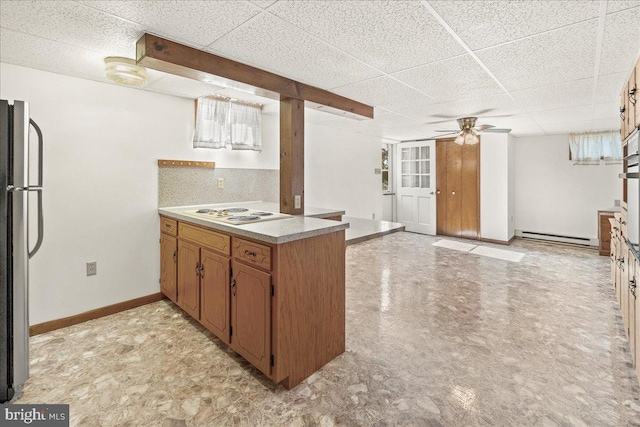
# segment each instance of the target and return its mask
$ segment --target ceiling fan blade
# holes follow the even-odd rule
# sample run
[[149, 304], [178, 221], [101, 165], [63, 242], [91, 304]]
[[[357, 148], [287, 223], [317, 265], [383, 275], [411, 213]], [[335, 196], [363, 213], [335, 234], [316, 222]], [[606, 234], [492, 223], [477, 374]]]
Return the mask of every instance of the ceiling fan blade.
[[423, 123], [426, 124], [435, 124], [451, 122], [455, 119], [447, 119], [449, 120], [444, 120], [429, 122]]
[[455, 116], [446, 115], [438, 114], [432, 114], [431, 117], [447, 119], [454, 120], [458, 118]]
[[495, 126], [486, 124], [484, 125], [479, 125], [471, 129], [477, 130], [475, 131], [481, 132], [491, 128], [495, 128]]
[[483, 115], [487, 113], [495, 110], [495, 108], [487, 108], [489, 109], [484, 109], [476, 112], [470, 115], [469, 117], [477, 117]]
[[511, 117], [515, 115], [516, 114], [503, 114], [501, 115], [494, 115], [484, 116], [481, 118], [485, 119], [497, 117]]
[[458, 133], [461, 131], [459, 130], [435, 130], [435, 132], [445, 132], [454, 133]]
[[428, 139], [438, 139], [451, 135], [457, 134], [460, 132], [458, 131], [454, 131], [456, 132], [447, 133], [434, 136], [427, 138]]
[[491, 128], [493, 129], [488, 129], [483, 132], [487, 133], [507, 133], [511, 132], [512, 129], [500, 128]]

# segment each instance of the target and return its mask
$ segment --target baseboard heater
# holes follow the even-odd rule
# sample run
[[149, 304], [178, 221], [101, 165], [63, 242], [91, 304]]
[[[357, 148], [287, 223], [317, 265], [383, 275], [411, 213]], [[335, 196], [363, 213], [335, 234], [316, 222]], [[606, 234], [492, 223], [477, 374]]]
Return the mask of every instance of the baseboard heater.
[[536, 232], [524, 231], [516, 230], [515, 234], [517, 237], [551, 241], [565, 243], [581, 245], [586, 246], [599, 246], [599, 242], [598, 239], [594, 239], [578, 237]]

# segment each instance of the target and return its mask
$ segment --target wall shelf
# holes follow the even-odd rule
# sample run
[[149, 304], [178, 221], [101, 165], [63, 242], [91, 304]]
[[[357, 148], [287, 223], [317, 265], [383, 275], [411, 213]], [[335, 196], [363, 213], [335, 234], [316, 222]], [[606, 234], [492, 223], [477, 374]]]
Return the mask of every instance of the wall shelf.
[[215, 162], [194, 161], [182, 160], [170, 160], [158, 159], [158, 167], [180, 167], [203, 168], [208, 168], [212, 169], [215, 168]]

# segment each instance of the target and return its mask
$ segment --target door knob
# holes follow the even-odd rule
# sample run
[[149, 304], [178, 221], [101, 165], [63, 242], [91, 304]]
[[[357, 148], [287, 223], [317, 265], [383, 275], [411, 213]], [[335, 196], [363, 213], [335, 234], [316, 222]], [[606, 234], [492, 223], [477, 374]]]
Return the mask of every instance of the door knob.
[[438, 194], [441, 194], [441, 192], [442, 191], [438, 190], [437, 189], [436, 194], [440, 195]]
[[456, 194], [455, 191], [451, 191], [453, 192], [450, 194], [455, 195]]
[[431, 190], [430, 195], [434, 195], [434, 192], [432, 191]]

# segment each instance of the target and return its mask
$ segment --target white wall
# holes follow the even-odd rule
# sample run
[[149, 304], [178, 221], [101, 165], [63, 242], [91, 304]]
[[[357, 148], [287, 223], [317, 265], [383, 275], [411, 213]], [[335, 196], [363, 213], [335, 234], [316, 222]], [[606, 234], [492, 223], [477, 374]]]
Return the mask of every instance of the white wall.
[[515, 158], [516, 153], [515, 138], [510, 133], [508, 136], [508, 163], [509, 167], [508, 174], [508, 238], [511, 239], [515, 234], [516, 197], [516, 175]]
[[[0, 98], [30, 101], [33, 118], [43, 130], [45, 142], [44, 167], [45, 190], [44, 195], [45, 235], [43, 246], [30, 263], [30, 323], [35, 324], [158, 292], [159, 262], [159, 221], [157, 213], [158, 189], [157, 158], [168, 158], [216, 161], [217, 167], [279, 169], [278, 117], [265, 115], [263, 125], [263, 153], [192, 149], [194, 105], [191, 100], [60, 75], [7, 64], [0, 64]], [[309, 125], [307, 140], [307, 205], [347, 208], [348, 214], [369, 216], [380, 195], [379, 186], [369, 201], [365, 193], [372, 187], [367, 178], [360, 179], [359, 175], [375, 151], [379, 163], [380, 143], [368, 150], [368, 138]], [[84, 264], [89, 261], [98, 261], [98, 276], [86, 277]]]
[[381, 175], [374, 173], [375, 169], [381, 167], [381, 138], [341, 130], [305, 122], [305, 193], [306, 205], [311, 206], [345, 209], [347, 216], [372, 219], [374, 213], [376, 219], [382, 219], [382, 186]]
[[480, 148], [480, 204], [481, 238], [486, 239], [497, 240], [507, 242], [512, 236], [509, 225], [509, 183], [510, 179], [509, 164], [509, 136], [505, 134], [482, 134]]
[[554, 135], [516, 138], [515, 170], [516, 174], [516, 229], [520, 231], [528, 231], [586, 238], [597, 239], [597, 210], [613, 207], [614, 199], [620, 199], [622, 192], [622, 182], [616, 175], [622, 171], [622, 165], [576, 166], [569, 159], [568, 135]]

